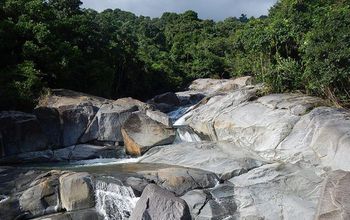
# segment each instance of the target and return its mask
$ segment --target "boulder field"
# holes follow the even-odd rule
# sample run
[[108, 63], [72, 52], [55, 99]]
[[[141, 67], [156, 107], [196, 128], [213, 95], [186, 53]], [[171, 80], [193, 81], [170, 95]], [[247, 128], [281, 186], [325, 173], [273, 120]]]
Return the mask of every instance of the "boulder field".
[[[256, 83], [251, 76], [228, 80], [196, 79], [185, 92], [160, 94], [146, 103], [130, 98], [110, 100], [68, 90], [55, 90], [41, 99], [33, 113], [10, 111], [0, 112], [0, 195], [0, 219], [74, 219], [92, 219], [175, 220], [180, 219], [209, 220], [285, 220], [341, 220], [350, 219], [350, 111], [329, 106], [325, 100], [297, 93], [263, 95], [264, 86]], [[133, 163], [113, 164], [91, 164], [87, 167], [74, 168], [75, 161], [101, 158], [120, 159], [132, 157]], [[44, 166], [36, 166], [42, 162], [58, 165], [54, 170]], [[72, 167], [58, 166], [63, 162]]]

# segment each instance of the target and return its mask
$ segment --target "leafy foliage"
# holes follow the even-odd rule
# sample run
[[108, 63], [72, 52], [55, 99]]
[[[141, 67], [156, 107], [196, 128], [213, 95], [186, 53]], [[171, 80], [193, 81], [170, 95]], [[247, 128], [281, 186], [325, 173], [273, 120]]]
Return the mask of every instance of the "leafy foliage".
[[231, 17], [219, 22], [199, 19], [196, 12], [188, 11], [182, 14], [165, 13], [159, 18], [136, 16], [129, 12], [108, 9], [100, 13], [90, 9], [82, 9], [80, 0], [5, 0], [0, 2], [0, 109], [30, 110], [35, 104], [37, 98], [45, 88], [67, 88], [110, 98], [129, 96], [141, 99], [146, 99], [161, 92], [180, 89], [188, 84], [191, 80], [201, 77], [227, 78], [245, 75], [254, 75], [257, 79], [266, 84], [270, 92], [289, 92], [297, 90], [328, 98], [343, 105], [349, 105], [350, 75], [350, 3], [346, 0], [302, 0], [280, 0], [271, 9], [269, 15], [258, 18], [248, 18], [243, 14], [238, 18]]

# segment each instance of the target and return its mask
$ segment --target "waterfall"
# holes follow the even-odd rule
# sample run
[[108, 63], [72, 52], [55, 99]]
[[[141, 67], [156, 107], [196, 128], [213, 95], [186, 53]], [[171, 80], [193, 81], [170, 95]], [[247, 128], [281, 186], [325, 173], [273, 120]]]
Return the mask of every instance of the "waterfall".
[[175, 143], [188, 142], [198, 142], [202, 141], [198, 134], [196, 134], [193, 130], [193, 129], [188, 126], [180, 126], [182, 127], [177, 127], [177, 136], [175, 142]]
[[136, 198], [134, 193], [131, 187], [124, 186], [119, 180], [113, 179], [113, 182], [107, 182], [98, 180], [96, 183], [96, 209], [103, 217], [104, 215], [104, 220], [122, 220], [129, 219], [131, 213], [136, 204], [138, 198]]

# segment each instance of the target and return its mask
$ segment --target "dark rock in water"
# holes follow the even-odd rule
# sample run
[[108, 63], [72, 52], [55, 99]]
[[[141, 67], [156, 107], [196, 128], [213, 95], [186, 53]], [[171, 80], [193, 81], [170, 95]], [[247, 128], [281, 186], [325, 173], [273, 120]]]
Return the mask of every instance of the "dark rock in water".
[[191, 216], [189, 210], [189, 208], [185, 201], [180, 198], [175, 197], [172, 193], [163, 189], [156, 185], [150, 184], [144, 190], [131, 215], [130, 220], [139, 220], [143, 219], [152, 220], [158, 220], [162, 219], [167, 220], [190, 220]]
[[122, 133], [126, 149], [127, 152], [132, 155], [141, 155], [152, 147], [160, 145], [171, 144], [175, 139], [175, 133], [174, 129], [168, 127], [158, 122], [153, 120], [143, 113], [139, 112], [131, 115], [124, 125], [122, 129]]
[[191, 190], [196, 189], [210, 188], [215, 186], [218, 182], [217, 176], [213, 173], [206, 171], [177, 167], [169, 168], [162, 169], [155, 171], [151, 171], [139, 172], [144, 174], [145, 178], [155, 183], [165, 189], [170, 191], [174, 193], [178, 196], [180, 196], [187, 192]]
[[16, 154], [34, 151], [45, 150], [47, 146], [47, 140], [40, 126], [38, 119], [33, 115], [21, 112], [10, 111], [8, 112], [0, 112], [0, 157], [15, 155]]
[[68, 173], [60, 176], [59, 180], [60, 184], [60, 197], [62, 204], [62, 208], [68, 211], [76, 210], [94, 207], [95, 203], [94, 192], [93, 181], [92, 176], [87, 173]]
[[333, 171], [328, 174], [328, 176], [324, 182], [323, 187], [319, 201], [318, 208], [315, 219], [318, 220], [333, 220], [350, 219], [350, 187], [349, 189], [350, 181], [350, 172], [340, 170], [336, 170], [338, 171]]

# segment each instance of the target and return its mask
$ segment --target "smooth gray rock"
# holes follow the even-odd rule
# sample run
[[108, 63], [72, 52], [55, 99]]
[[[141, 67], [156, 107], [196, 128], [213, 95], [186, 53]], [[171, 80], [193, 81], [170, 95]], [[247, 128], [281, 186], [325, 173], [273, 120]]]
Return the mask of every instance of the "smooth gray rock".
[[168, 168], [161, 169], [154, 171], [150, 171], [138, 172], [143, 174], [145, 178], [151, 182], [155, 182], [159, 186], [165, 189], [174, 193], [178, 196], [180, 196], [189, 191], [194, 189], [198, 189], [209, 188], [213, 187], [218, 183], [218, 179], [216, 175], [210, 172], [196, 169], [192, 169], [178, 167]]
[[61, 173], [57, 171], [51, 171], [44, 174], [40, 175], [31, 183], [29, 188], [23, 192], [19, 199], [19, 203], [21, 208], [21, 212], [24, 213], [25, 218], [29, 218], [36, 217], [53, 213], [57, 212], [61, 209], [61, 205], [59, 197], [59, 184], [58, 177]]
[[349, 111], [327, 107], [320, 107], [313, 110], [308, 114], [303, 116], [294, 127], [289, 136], [282, 141], [276, 149], [276, 159], [292, 162], [303, 160], [306, 163], [328, 167], [334, 170], [339, 169], [350, 171], [350, 162], [348, 158], [350, 154], [350, 115]]
[[59, 180], [60, 184], [60, 197], [62, 204], [62, 208], [68, 211], [83, 209], [90, 208], [95, 205], [94, 190], [92, 176], [87, 173], [67, 173], [60, 176]]
[[4, 111], [0, 113], [0, 157], [15, 155], [20, 153], [24, 153], [34, 151], [45, 150], [47, 147], [47, 140], [42, 130], [39, 122], [37, 118], [33, 115], [21, 112], [13, 111]]
[[126, 150], [129, 154], [134, 155], [141, 155], [152, 147], [167, 144], [171, 144], [175, 139], [175, 133], [174, 129], [168, 127], [158, 122], [153, 120], [143, 113], [142, 112], [132, 114], [124, 124], [122, 128], [122, 133]]
[[121, 131], [121, 127], [133, 112], [138, 110], [138, 107], [135, 105], [127, 105], [125, 106], [114, 103], [109, 103], [111, 104], [104, 105], [100, 108], [92, 122], [81, 139], [81, 142], [87, 142], [95, 140], [104, 141], [111, 141], [118, 142], [123, 141]]
[[214, 140], [223, 140], [230, 141], [237, 146], [253, 150], [266, 159], [271, 160], [275, 160], [275, 150], [280, 143], [285, 140], [292, 130], [294, 126], [306, 112], [323, 102], [320, 99], [296, 94], [284, 94], [264, 96], [258, 99], [255, 98], [256, 89], [242, 88], [226, 95], [220, 95], [212, 97], [206, 104], [198, 106], [188, 114], [185, 123], [192, 127], [195, 131], [201, 133], [210, 137]]
[[252, 89], [243, 88], [243, 89], [236, 90], [231, 93], [227, 94], [221, 94], [210, 97], [205, 101], [203, 101], [197, 105], [196, 105], [194, 109], [178, 120], [181, 121], [183, 125], [188, 125], [194, 129], [198, 133], [208, 137], [213, 140], [217, 140], [221, 139], [217, 137], [216, 131], [214, 126], [216, 118], [225, 112], [230, 112], [231, 108], [239, 106], [243, 103], [245, 103], [256, 96], [257, 89], [252, 88]]
[[329, 173], [323, 185], [322, 191], [318, 206], [317, 212], [314, 220], [339, 220], [350, 219], [350, 190], [349, 186], [350, 182], [350, 172], [346, 172], [341, 170], [337, 170]]
[[140, 219], [157, 220], [163, 219], [170, 220], [190, 220], [191, 217], [188, 206], [185, 201], [181, 199], [176, 197], [168, 191], [163, 189], [156, 185], [150, 184], [144, 190], [131, 215], [130, 220], [142, 220]]
[[247, 171], [260, 166], [266, 163], [263, 159], [256, 154], [243, 148], [235, 146], [234, 144], [227, 142], [201, 142], [197, 143], [184, 143], [172, 145], [156, 147], [147, 152], [141, 159], [140, 162], [147, 163], [159, 163], [176, 165], [200, 169], [210, 171], [217, 174], [223, 179], [227, 179], [240, 174], [247, 172]]
[[312, 220], [316, 212], [318, 202], [320, 195], [322, 183], [322, 170], [318, 169], [314, 167], [306, 168], [297, 164], [296, 165], [275, 163], [263, 166], [252, 170], [245, 174], [235, 177], [229, 180], [234, 184], [234, 198], [237, 205], [237, 210], [236, 214], [238, 219], [272, 219], [270, 220], [289, 219]]

